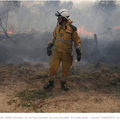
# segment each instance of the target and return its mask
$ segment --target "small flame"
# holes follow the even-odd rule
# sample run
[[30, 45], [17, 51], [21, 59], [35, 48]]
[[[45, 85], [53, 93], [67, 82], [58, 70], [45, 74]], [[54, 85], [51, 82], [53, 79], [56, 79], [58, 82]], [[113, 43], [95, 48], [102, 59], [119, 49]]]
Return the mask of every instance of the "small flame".
[[77, 32], [81, 34], [88, 35], [93, 35], [93, 33], [89, 32], [86, 30], [84, 30], [84, 23], [81, 28], [78, 28]]
[[36, 29], [36, 31], [40, 31], [40, 29]]
[[6, 32], [9, 34], [13, 34], [13, 31], [11, 27], [10, 27], [8, 31]]
[[113, 28], [114, 29], [120, 29], [120, 25]]
[[[18, 32], [19, 31], [14, 29], [10, 26], [6, 32], [8, 33], [6, 34], [14, 34]], [[40, 32], [42, 31], [38, 28], [34, 29], [26, 29], [23, 31], [28, 33], [33, 31], [34, 33], [34, 31], [39, 32]], [[2, 31], [0, 31], [0, 34], [4, 34], [4, 32]]]
[[76, 58], [75, 61], [76, 62], [78, 62]]
[[30, 32], [32, 29], [27, 30]]
[[13, 34], [13, 32], [9, 30], [6, 32], [9, 34]]

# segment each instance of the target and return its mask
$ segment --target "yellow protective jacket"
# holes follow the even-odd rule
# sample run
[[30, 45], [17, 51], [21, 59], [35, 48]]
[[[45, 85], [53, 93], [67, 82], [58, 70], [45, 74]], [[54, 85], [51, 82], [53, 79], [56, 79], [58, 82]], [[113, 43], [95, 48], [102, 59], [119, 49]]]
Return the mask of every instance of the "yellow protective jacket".
[[72, 42], [74, 42], [74, 44], [75, 48], [80, 49], [81, 49], [81, 41], [79, 36], [77, 32], [77, 30], [75, 26], [71, 25], [72, 21], [69, 19], [67, 24], [64, 26], [59, 25], [54, 29], [53, 36], [49, 43], [52, 43], [54, 46], [54, 50], [57, 50], [58, 52], [67, 53], [71, 53], [72, 51]]

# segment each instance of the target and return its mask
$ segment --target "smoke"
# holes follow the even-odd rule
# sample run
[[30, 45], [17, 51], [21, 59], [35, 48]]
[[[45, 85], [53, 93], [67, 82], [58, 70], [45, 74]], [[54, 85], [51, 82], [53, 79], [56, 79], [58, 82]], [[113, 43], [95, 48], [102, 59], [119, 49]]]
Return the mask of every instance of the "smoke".
[[[73, 20], [73, 26], [74, 24], [77, 28], [81, 28], [84, 25], [85, 30], [94, 34], [97, 34], [97, 38], [99, 53], [96, 58], [96, 52], [94, 48], [94, 36], [86, 35], [79, 33], [79, 34], [81, 38], [82, 46], [82, 50], [83, 56], [82, 61], [86, 61], [88, 62], [92, 61], [95, 62], [99, 61], [111, 63], [112, 62], [119, 62], [120, 58], [115, 56], [118, 56], [118, 52], [120, 47], [119, 44], [120, 33], [120, 29], [114, 29], [115, 27], [120, 26], [119, 22], [120, 16], [120, 8], [119, 6], [120, 2], [118, 1], [112, 1], [108, 3], [98, 2], [90, 2], [86, 1], [82, 2], [76, 1], [78, 2], [68, 1], [35, 1], [27, 2], [22, 1], [19, 6], [16, 10], [12, 9], [8, 12], [8, 18], [7, 25], [8, 29], [12, 28], [12, 32], [14, 33], [9, 36], [16, 41], [16, 43], [12, 43], [9, 39], [6, 39], [5, 35], [1, 34], [2, 30], [1, 28], [0, 31], [0, 46], [2, 46], [0, 50], [4, 56], [0, 59], [0, 63], [8, 64], [9, 63], [15, 63], [24, 62], [24, 61], [33, 63], [42, 62], [49, 62], [51, 57], [47, 57], [46, 52], [46, 48], [48, 43], [52, 37], [52, 33], [57, 24], [57, 19], [55, 15], [55, 12], [62, 8], [68, 9], [70, 14], [70, 19]], [[7, 12], [3, 3], [4, 2], [0, 2], [0, 12], [1, 10], [0, 16], [3, 25], [5, 29], [6, 27], [6, 14]], [[76, 55], [75, 50], [73, 47], [73, 52], [74, 56]]]

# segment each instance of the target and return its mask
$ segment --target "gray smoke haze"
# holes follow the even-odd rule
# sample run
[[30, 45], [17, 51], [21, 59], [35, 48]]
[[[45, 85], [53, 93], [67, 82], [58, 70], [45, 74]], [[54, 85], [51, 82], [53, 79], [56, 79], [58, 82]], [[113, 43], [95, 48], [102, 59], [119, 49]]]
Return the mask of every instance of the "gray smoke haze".
[[[8, 64], [9, 63], [16, 63], [23, 62], [25, 61], [34, 63], [41, 62], [49, 62], [50, 58], [51, 57], [47, 57], [46, 53], [46, 49], [48, 42], [52, 37], [52, 35], [53, 31], [57, 24], [57, 17], [55, 16], [55, 12], [62, 8], [68, 9], [70, 14], [70, 19], [73, 20], [73, 25], [75, 25], [78, 29], [82, 27], [84, 24], [84, 31], [90, 32], [97, 35], [98, 44], [99, 52], [100, 55], [95, 58], [95, 59], [99, 61], [112, 62], [119, 62], [120, 58], [115, 56], [119, 56], [120, 40], [120, 27], [119, 29], [115, 29], [115, 27], [120, 26], [120, 8], [119, 6], [120, 2], [118, 1], [112, 1], [108, 3], [98, 2], [78, 2], [67, 1], [69, 2], [63, 1], [40, 1], [32, 2], [34, 1], [29, 2], [21, 1], [20, 6], [14, 9], [9, 9], [8, 16], [7, 27], [8, 31], [11, 28], [14, 33], [14, 34], [10, 35], [11, 38], [17, 42], [15, 43], [14, 43], [8, 39], [6, 39], [5, 35], [1, 34], [3, 30], [0, 28], [0, 52], [2, 57], [0, 59], [0, 63]], [[79, 32], [79, 34], [81, 38], [81, 42], [83, 43], [82, 48], [83, 57], [83, 61], [85, 60], [89, 61], [91, 60], [84, 56], [88, 55], [91, 58], [93, 54], [97, 54], [99, 53], [95, 53], [94, 44], [94, 35], [84, 34], [83, 34]], [[7, 13], [5, 5], [1, 0], [0, 5], [0, 17], [2, 21], [2, 23], [5, 29], [6, 29], [6, 23]], [[75, 54], [74, 49], [73, 47], [73, 54]], [[91, 55], [88, 51], [90, 52], [91, 50]], [[90, 44], [86, 46], [86, 44]]]

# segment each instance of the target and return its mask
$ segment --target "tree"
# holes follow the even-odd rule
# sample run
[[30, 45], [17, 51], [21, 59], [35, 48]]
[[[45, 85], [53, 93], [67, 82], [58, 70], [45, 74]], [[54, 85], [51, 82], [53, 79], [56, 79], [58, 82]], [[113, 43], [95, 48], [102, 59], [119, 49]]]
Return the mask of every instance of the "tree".
[[101, 24], [101, 26], [99, 26], [99, 30], [100, 29], [106, 30], [104, 29], [110, 30], [108, 32], [111, 30], [108, 28], [111, 28], [113, 24], [114, 21], [112, 19], [114, 15], [114, 12], [117, 11], [118, 6], [115, 0], [114, 1], [104, 0], [105, 1], [101, 0], [96, 2], [95, 2], [93, 6], [92, 13], [93, 13], [92, 16], [93, 14], [92, 18], [94, 18], [94, 27], [95, 25], [98, 26], [98, 24]]
[[17, 12], [17, 10], [20, 6], [20, 1], [3, 1], [4, 6], [6, 13], [6, 32], [7, 30], [7, 25], [9, 13], [10, 11], [14, 11]]
[[96, 12], [98, 12], [102, 13], [100, 12], [105, 13], [109, 13], [113, 12], [113, 10], [117, 9], [116, 1], [112, 1], [104, 0], [105, 1], [101, 0], [96, 2], [95, 3], [93, 7]]
[[13, 40], [8, 36], [6, 30], [7, 32], [7, 26], [8, 28], [7, 23], [8, 25], [8, 19], [9, 13], [10, 11], [14, 11], [17, 12], [17, 10], [20, 6], [20, 1], [3, 1], [4, 9], [6, 16], [5, 27], [6, 29], [3, 28], [1, 20], [0, 19], [1, 25], [1, 26], [6, 36], [6, 41], [8, 37], [9, 39]]

